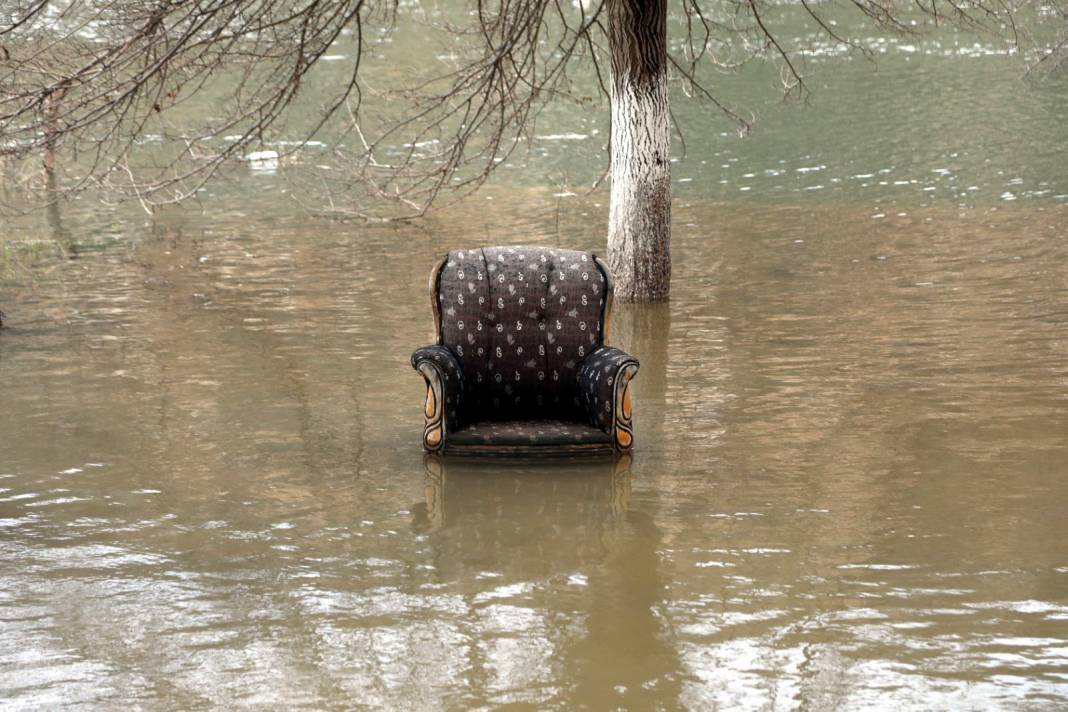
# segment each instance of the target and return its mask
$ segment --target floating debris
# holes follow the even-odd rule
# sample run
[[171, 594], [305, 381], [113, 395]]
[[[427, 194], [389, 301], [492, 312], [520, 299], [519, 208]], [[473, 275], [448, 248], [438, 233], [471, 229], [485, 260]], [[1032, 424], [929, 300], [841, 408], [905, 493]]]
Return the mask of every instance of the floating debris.
[[535, 137], [539, 140], [550, 141], [569, 141], [584, 140], [590, 137], [586, 134], [572, 133], [558, 133], [560, 134], [539, 135]]
[[273, 171], [278, 168], [279, 160], [279, 155], [276, 151], [270, 150], [251, 152], [245, 156], [245, 159], [253, 170]]

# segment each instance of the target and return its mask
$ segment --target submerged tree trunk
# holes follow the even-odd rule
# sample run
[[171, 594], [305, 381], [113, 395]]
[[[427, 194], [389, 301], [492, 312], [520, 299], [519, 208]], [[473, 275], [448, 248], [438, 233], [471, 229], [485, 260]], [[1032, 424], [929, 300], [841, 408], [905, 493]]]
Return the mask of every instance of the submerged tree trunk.
[[670, 209], [669, 116], [666, 65], [666, 0], [607, 0], [609, 9], [609, 38], [612, 74], [611, 119], [611, 193], [608, 241], [608, 261], [615, 279], [616, 297], [624, 301], [658, 301], [668, 298], [670, 283]]

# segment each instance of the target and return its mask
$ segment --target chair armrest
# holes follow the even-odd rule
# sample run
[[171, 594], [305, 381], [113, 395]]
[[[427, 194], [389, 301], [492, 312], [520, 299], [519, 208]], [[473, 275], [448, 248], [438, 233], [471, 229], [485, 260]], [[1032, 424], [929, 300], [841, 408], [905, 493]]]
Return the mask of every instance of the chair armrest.
[[638, 371], [639, 363], [635, 358], [617, 348], [604, 346], [595, 350], [584, 359], [578, 371], [578, 390], [591, 424], [612, 436], [616, 448], [624, 452], [633, 446], [632, 415], [629, 387], [630, 381]]
[[464, 384], [463, 372], [458, 359], [448, 348], [440, 345], [420, 347], [412, 354], [411, 361], [413, 367], [423, 375], [427, 386], [427, 395], [424, 409], [425, 425], [423, 440], [424, 448], [429, 451], [437, 451], [444, 447], [448, 434], [455, 431], [459, 426]]

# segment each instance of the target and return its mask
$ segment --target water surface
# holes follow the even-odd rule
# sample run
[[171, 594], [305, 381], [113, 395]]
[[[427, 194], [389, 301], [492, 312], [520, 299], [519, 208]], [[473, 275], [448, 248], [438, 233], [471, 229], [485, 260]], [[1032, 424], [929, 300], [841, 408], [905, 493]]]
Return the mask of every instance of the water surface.
[[[842, 60], [820, 106], [768, 109], [763, 132], [742, 143], [717, 124], [688, 120], [704, 137], [676, 167], [673, 299], [668, 305], [616, 308], [613, 341], [642, 360], [635, 393], [637, 447], [632, 461], [532, 463], [425, 462], [419, 446], [423, 387], [407, 356], [430, 338], [427, 270], [446, 249], [485, 244], [534, 243], [603, 250], [606, 195], [561, 196], [558, 170], [594, 172], [596, 138], [567, 115], [542, 139], [526, 165], [462, 205], [415, 224], [371, 225], [310, 219], [288, 201], [283, 175], [235, 174], [204, 193], [203, 204], [147, 217], [91, 198], [4, 226], [0, 305], [8, 315], [0, 343], [0, 705], [20, 710], [55, 707], [488, 708], [511, 704], [560, 709], [1063, 709], [1068, 703], [1068, 360], [1068, 174], [1054, 146], [1064, 145], [1064, 92], [1020, 84], [1010, 57], [947, 54], [910, 69], [922, 53], [899, 51], [879, 67], [890, 78], [857, 94], [861, 65]], [[931, 116], [969, 115], [972, 128], [916, 131]], [[964, 76], [986, 76], [990, 97], [977, 99]]]

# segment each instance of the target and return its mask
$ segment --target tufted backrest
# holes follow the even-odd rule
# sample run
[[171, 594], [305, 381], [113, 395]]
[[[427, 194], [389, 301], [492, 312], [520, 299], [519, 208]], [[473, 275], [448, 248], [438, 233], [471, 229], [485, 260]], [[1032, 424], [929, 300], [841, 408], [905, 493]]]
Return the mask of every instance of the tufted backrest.
[[496, 247], [450, 252], [437, 276], [437, 296], [440, 315], [440, 342], [458, 355], [464, 372], [464, 421], [517, 419], [531, 417], [581, 419], [575, 376], [584, 357], [603, 343], [603, 317], [610, 283], [592, 253], [545, 247]]

